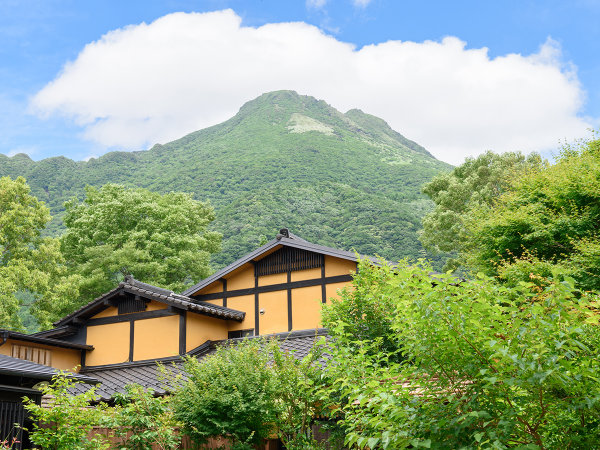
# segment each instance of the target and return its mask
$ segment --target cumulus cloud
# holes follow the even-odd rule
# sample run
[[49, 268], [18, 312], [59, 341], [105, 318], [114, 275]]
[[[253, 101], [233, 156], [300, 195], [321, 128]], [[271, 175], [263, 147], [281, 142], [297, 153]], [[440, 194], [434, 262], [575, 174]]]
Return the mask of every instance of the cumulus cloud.
[[324, 7], [327, 1], [328, 0], [306, 0], [306, 4], [307, 8], [310, 8], [319, 9]]
[[282, 89], [292, 89], [324, 100], [342, 111], [357, 108], [385, 119], [394, 129], [425, 146], [439, 159], [459, 164], [465, 156], [478, 154], [487, 149], [541, 151], [556, 147], [560, 138], [582, 137], [591, 121], [580, 116], [585, 95], [573, 68], [563, 63], [560, 47], [550, 39], [533, 55], [509, 54], [491, 58], [486, 48], [470, 49], [457, 37], [447, 37], [440, 41], [411, 42], [390, 41], [359, 48], [341, 41], [306, 23], [274, 23], [255, 28], [243, 26], [240, 17], [230, 10], [209, 13], [173, 13], [148, 24], [133, 25], [110, 32], [85, 47], [75, 60], [65, 65], [61, 73], [32, 98], [32, 105], [41, 115], [64, 114], [84, 127], [85, 137], [103, 146], [130, 149], [145, 148], [156, 142], [165, 142], [227, 119], [245, 102], [265, 92]]

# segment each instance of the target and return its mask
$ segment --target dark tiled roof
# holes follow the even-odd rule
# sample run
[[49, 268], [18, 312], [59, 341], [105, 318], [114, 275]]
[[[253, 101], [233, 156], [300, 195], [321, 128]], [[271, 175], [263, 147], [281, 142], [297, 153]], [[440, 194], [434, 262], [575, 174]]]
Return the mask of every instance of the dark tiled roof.
[[10, 339], [46, 345], [59, 347], [80, 350], [93, 350], [94, 347], [90, 345], [71, 343], [57, 339], [44, 337], [37, 334], [30, 335], [8, 330], [4, 330], [0, 329], [0, 339], [4, 340]]
[[259, 257], [266, 252], [280, 246], [284, 246], [296, 248], [352, 261], [356, 261], [360, 258], [366, 258], [371, 260], [374, 264], [379, 265], [380, 260], [362, 255], [357, 255], [357, 253], [314, 244], [302, 239], [290, 232], [288, 238], [280, 234], [273, 240], [246, 255], [212, 275], [206, 278], [190, 288], [184, 291], [182, 295], [192, 295], [201, 289], [218, 280], [230, 272]]
[[245, 316], [245, 312], [239, 311], [205, 302], [197, 301], [184, 295], [174, 293], [172, 291], [141, 282], [128, 275], [116, 288], [102, 295], [54, 324], [59, 327], [66, 325], [75, 318], [88, 318], [98, 312], [106, 300], [121, 292], [126, 292], [146, 298], [158, 301], [174, 307], [226, 320], [242, 321]]
[[74, 334], [77, 332], [77, 328], [72, 326], [65, 325], [60, 327], [55, 328], [34, 333], [31, 334], [31, 336], [49, 338], [51, 337], [54, 338], [62, 336], [66, 336]]
[[[181, 381], [186, 381], [187, 377], [183, 367], [183, 360], [179, 357], [170, 357], [156, 360], [117, 364], [86, 369], [82, 372], [96, 379], [102, 383], [97, 389], [99, 400], [108, 401], [117, 392], [123, 393], [127, 384], [136, 383], [153, 390], [160, 396], [171, 390], [169, 381], [165, 380], [158, 363], [172, 376], [179, 375]], [[188, 355], [202, 358], [214, 352], [218, 345], [234, 345], [246, 339], [277, 339], [282, 350], [286, 352], [292, 352], [296, 358], [301, 359], [307, 355], [321, 336], [327, 336], [326, 330], [322, 329], [282, 333], [270, 335], [246, 338], [233, 339], [215, 342], [210, 341], [189, 352]], [[86, 384], [75, 385], [74, 393], [81, 393], [90, 388]], [[325, 355], [321, 362], [324, 363]]]
[[[45, 381], [51, 380], [53, 376], [57, 374], [57, 369], [29, 361], [16, 358], [5, 355], [0, 355], [0, 375], [25, 377]], [[74, 374], [68, 374], [70, 378], [90, 384], [95, 384], [99, 382], [96, 378], [92, 376], [72, 373]]]

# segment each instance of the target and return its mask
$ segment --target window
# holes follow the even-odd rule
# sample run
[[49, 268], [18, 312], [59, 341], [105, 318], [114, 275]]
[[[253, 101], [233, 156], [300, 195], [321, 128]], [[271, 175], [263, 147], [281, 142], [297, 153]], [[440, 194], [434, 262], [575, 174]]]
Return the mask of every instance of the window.
[[12, 344], [12, 352], [11, 356], [19, 359], [31, 361], [40, 364], [48, 366], [52, 365], [51, 364], [51, 350], [27, 346]]
[[228, 334], [228, 339], [242, 338], [247, 337], [254, 336], [254, 329], [246, 329], [248, 330], [243, 330], [229, 331]]

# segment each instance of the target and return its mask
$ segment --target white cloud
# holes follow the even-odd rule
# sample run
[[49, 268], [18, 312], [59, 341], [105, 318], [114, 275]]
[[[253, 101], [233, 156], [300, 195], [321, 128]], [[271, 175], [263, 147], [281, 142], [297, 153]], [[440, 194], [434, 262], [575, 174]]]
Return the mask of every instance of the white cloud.
[[150, 24], [135, 25], [113, 31], [85, 47], [74, 61], [67, 64], [59, 75], [35, 96], [32, 105], [41, 114], [64, 114], [85, 127], [85, 136], [101, 145], [132, 149], [146, 148], [156, 142], [165, 142], [227, 119], [245, 102], [265, 92], [288, 88], [323, 99], [342, 111], [357, 108], [383, 118], [397, 131], [425, 146], [438, 158], [453, 163], [460, 163], [465, 156], [478, 154], [487, 149], [541, 151], [556, 147], [559, 139], [585, 136], [591, 120], [579, 117], [585, 96], [573, 69], [561, 62], [561, 50], [554, 41], [548, 39], [534, 55], [509, 54], [490, 59], [487, 49], [467, 49], [464, 41], [449, 36], [440, 41], [410, 42], [390, 41], [357, 49], [305, 23], [275, 23], [255, 28], [242, 26], [240, 17], [230, 10], [210, 13], [175, 13], [163, 17]]
[[354, 7], [355, 6], [364, 8], [370, 4], [372, 0], [353, 0]]
[[327, 0], [306, 0], [306, 6], [307, 8], [318, 9], [323, 8], [327, 2]]

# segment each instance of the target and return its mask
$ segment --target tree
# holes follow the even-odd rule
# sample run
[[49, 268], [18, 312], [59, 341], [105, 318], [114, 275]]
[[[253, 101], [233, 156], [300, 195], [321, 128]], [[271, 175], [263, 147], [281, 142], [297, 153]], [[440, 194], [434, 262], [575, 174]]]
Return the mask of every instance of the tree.
[[126, 393], [116, 393], [114, 397], [116, 406], [107, 410], [108, 413], [105, 418], [107, 425], [111, 427], [115, 436], [120, 438], [119, 449], [142, 450], [151, 450], [155, 448], [163, 450], [180, 448], [181, 439], [175, 431], [179, 424], [174, 420], [173, 412], [169, 407], [170, 397], [157, 397], [152, 390], [148, 390], [137, 384], [125, 385]]
[[93, 427], [102, 423], [104, 415], [107, 411], [107, 404], [101, 404], [91, 408], [89, 403], [97, 399], [96, 387], [92, 387], [84, 393], [75, 395], [70, 391], [78, 382], [68, 378], [67, 374], [61, 372], [53, 378], [49, 384], [42, 385], [41, 390], [42, 394], [50, 399], [50, 407], [38, 405], [32, 400], [28, 399], [25, 404], [25, 408], [33, 419], [33, 426], [29, 435], [31, 441], [40, 448], [55, 450], [70, 449], [82, 450], [87, 449], [108, 449], [110, 445], [105, 436], [97, 434], [92, 435]]
[[275, 431], [275, 423], [279, 409], [274, 401], [275, 386], [272, 374], [268, 367], [269, 357], [268, 352], [264, 351], [259, 341], [246, 341], [235, 347], [219, 347], [216, 353], [200, 360], [188, 358], [185, 366], [188, 382], [176, 393], [173, 404], [176, 418], [184, 424], [183, 431], [198, 443], [204, 443], [210, 438], [227, 437], [236, 448], [245, 448], [250, 449], [253, 444], [258, 444]]
[[[500, 155], [489, 151], [475, 158], [467, 158], [465, 162], [449, 173], [438, 175], [422, 189], [435, 203], [435, 208], [424, 217], [420, 239], [425, 248], [433, 252], [462, 253], [468, 239], [468, 231], [465, 227], [465, 221], [473, 208], [479, 205], [491, 205], [512, 183], [526, 172], [539, 169], [545, 165], [538, 154], [532, 154], [526, 157], [520, 153], [505, 153]], [[462, 264], [460, 260], [452, 259], [447, 264], [447, 269], [453, 269]]]
[[193, 199], [190, 195], [183, 193], [169, 193], [163, 195], [139, 188], [130, 189], [120, 185], [108, 184], [100, 188], [86, 187], [86, 199], [81, 203], [74, 199], [66, 203], [65, 223], [67, 230], [61, 238], [62, 249], [72, 272], [83, 277], [80, 302], [88, 301], [111, 289], [127, 274], [132, 274], [139, 280], [178, 291], [210, 274], [209, 256], [220, 249], [221, 234], [206, 229], [215, 216], [210, 205]]
[[176, 418], [183, 423], [183, 431], [197, 443], [201, 444], [212, 438], [226, 437], [233, 448], [250, 449], [271, 436], [278, 436], [289, 450], [326, 448], [316, 442], [312, 433], [313, 418], [316, 414], [318, 399], [315, 386], [320, 378], [322, 348], [319, 343], [304, 359], [298, 359], [292, 354], [283, 352], [277, 340], [262, 340], [254, 339], [231, 345], [218, 347], [216, 352], [200, 360], [188, 357], [185, 366], [188, 381], [177, 389], [172, 403]]
[[26, 296], [32, 299], [32, 312], [42, 327], [49, 326], [51, 320], [58, 317], [70, 309], [71, 299], [78, 294], [79, 277], [67, 275], [58, 240], [41, 236], [41, 232], [50, 220], [49, 210], [44, 204], [29, 194], [29, 187], [23, 177], [12, 180], [8, 177], [1, 177], [0, 185], [0, 326], [10, 328], [21, 329], [22, 325], [18, 312], [21, 306], [20, 299]]
[[398, 346], [393, 328], [393, 318], [389, 313], [394, 307], [393, 298], [378, 291], [378, 287], [386, 287], [386, 277], [390, 275], [389, 271], [380, 271], [370, 270], [365, 272], [359, 271], [354, 275], [351, 287], [346, 287], [342, 290], [340, 299], [332, 299], [330, 305], [324, 305], [322, 309], [322, 323], [325, 328], [338, 330], [336, 336], [341, 340], [342, 328], [344, 337], [343, 341], [346, 346], [356, 345], [360, 347], [364, 341], [381, 342], [377, 347], [377, 352], [384, 352], [389, 355], [397, 354]]
[[491, 205], [481, 204], [471, 210], [471, 216], [465, 221], [469, 236], [466, 248], [466, 259], [473, 268], [514, 283], [538, 275], [548, 275], [559, 266], [565, 274], [573, 276], [580, 288], [600, 290], [600, 236], [597, 231], [600, 220], [600, 140], [579, 141], [576, 145], [565, 147], [554, 165], [530, 173], [514, 181], [512, 186]]
[[366, 339], [359, 348], [351, 336], [347, 336], [343, 324], [330, 330], [334, 342], [327, 374], [331, 386], [323, 394], [324, 401], [331, 398], [340, 403], [331, 405], [346, 433], [346, 445], [362, 448], [523, 448], [537, 449], [556, 448], [596, 448], [600, 438], [600, 385], [597, 380], [600, 369], [600, 333], [596, 311], [600, 300], [597, 295], [577, 292], [571, 280], [558, 281], [551, 278], [541, 287], [534, 283], [523, 283], [510, 288], [482, 275], [469, 282], [446, 275], [430, 275], [430, 268], [402, 264], [396, 267], [372, 267], [364, 260], [359, 267], [359, 273], [384, 271], [387, 275], [371, 275], [373, 293], [394, 303], [394, 308], [389, 311], [399, 348], [405, 358], [398, 362], [389, 362], [384, 352], [376, 352], [377, 343]]

